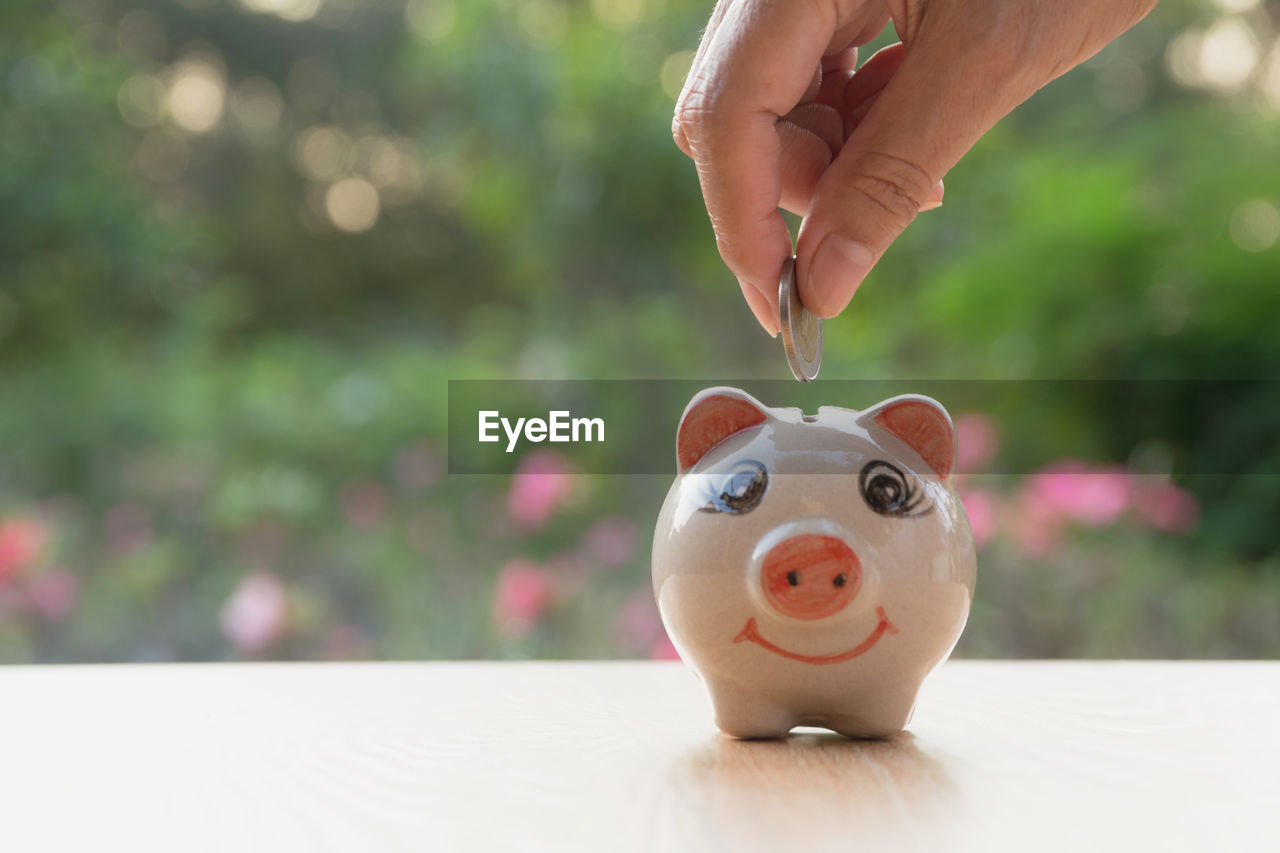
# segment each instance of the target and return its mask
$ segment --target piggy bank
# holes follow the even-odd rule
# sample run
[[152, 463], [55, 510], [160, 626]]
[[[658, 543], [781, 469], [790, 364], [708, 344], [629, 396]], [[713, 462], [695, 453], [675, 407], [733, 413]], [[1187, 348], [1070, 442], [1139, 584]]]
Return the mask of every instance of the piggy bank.
[[741, 390], [721, 387], [702, 391], [686, 406], [677, 431], [677, 475], [660, 512], [653, 542], [652, 579], [662, 619], [675, 646], [709, 691], [717, 726], [728, 735], [746, 738], [780, 737], [799, 725], [824, 727], [852, 737], [879, 737], [902, 730], [909, 722], [923, 678], [949, 655], [965, 625], [975, 584], [975, 550], [966, 514], [953, 486], [957, 439], [949, 415], [934, 399], [912, 395], [895, 397], [863, 411], [826, 406], [809, 416], [794, 408], [768, 408]]

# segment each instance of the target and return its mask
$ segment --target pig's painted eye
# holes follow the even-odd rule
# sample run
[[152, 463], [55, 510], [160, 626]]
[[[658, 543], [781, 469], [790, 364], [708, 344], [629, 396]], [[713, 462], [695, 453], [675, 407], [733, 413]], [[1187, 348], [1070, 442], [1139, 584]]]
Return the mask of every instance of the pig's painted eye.
[[920, 506], [924, 499], [919, 490], [905, 473], [896, 466], [883, 460], [874, 460], [864, 466], [859, 477], [859, 485], [864, 499], [869, 507], [878, 514], [897, 517], [905, 517], [925, 514], [932, 509], [932, 505]]
[[713, 512], [726, 512], [736, 514], [746, 513], [755, 508], [761, 502], [767, 486], [768, 478], [764, 465], [751, 459], [740, 462], [722, 479], [714, 480], [713, 493], [702, 510]]

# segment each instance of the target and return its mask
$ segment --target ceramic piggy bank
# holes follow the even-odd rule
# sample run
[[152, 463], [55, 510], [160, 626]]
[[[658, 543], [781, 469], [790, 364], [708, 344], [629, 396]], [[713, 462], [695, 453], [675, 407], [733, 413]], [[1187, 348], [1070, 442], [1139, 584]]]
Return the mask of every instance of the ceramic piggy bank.
[[653, 542], [653, 582], [663, 621], [680, 654], [707, 685], [719, 729], [738, 737], [779, 737], [798, 725], [822, 726], [853, 737], [885, 736], [908, 724], [922, 679], [948, 656], [965, 626], [975, 582], [975, 551], [968, 520], [954, 489], [955, 433], [949, 416], [937, 402], [922, 396], [897, 396], [864, 411], [822, 406], [814, 416], [793, 408], [769, 408], [736, 388], [712, 388], [697, 394], [683, 413], [677, 432], [677, 477], [662, 507]]

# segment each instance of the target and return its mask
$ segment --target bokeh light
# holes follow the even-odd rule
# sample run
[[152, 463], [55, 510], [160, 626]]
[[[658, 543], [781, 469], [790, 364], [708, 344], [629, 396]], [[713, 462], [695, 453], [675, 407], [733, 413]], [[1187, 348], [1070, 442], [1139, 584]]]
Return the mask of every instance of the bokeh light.
[[351, 152], [350, 138], [339, 128], [332, 126], [315, 126], [305, 130], [297, 137], [294, 147], [294, 159], [303, 175], [311, 179], [321, 181], [328, 181], [338, 178], [346, 172]]
[[516, 19], [521, 33], [527, 42], [539, 48], [550, 49], [562, 44], [568, 24], [568, 11], [566, 5], [560, 0], [524, 0], [517, 6]]
[[372, 184], [362, 178], [345, 178], [331, 185], [325, 193], [325, 209], [333, 225], [340, 230], [355, 233], [369, 230], [377, 222], [381, 207], [378, 192]]
[[377, 188], [384, 201], [390, 204], [404, 204], [412, 200], [421, 188], [422, 182], [421, 172], [410, 140], [389, 138], [380, 136], [365, 136], [356, 141], [351, 149], [351, 159], [354, 170], [367, 179]]
[[1265, 70], [1260, 82], [1261, 89], [1268, 102], [1276, 111], [1280, 111], [1280, 36], [1277, 36], [1270, 51]]
[[665, 4], [659, 0], [591, 0], [591, 8], [597, 20], [604, 26], [615, 31], [624, 32], [630, 30], [642, 21], [649, 19], [661, 12]]
[[1238, 14], [1253, 11], [1259, 7], [1261, 0], [1213, 0], [1214, 4], [1225, 12]]
[[225, 73], [220, 63], [205, 56], [195, 56], [176, 63], [169, 71], [169, 82], [164, 102], [169, 116], [177, 126], [186, 131], [196, 134], [206, 133], [217, 126], [223, 114], [227, 91]]
[[317, 15], [324, 4], [324, 0], [239, 0], [240, 5], [249, 11], [262, 14], [270, 14], [287, 21], [296, 22], [308, 21]]
[[1263, 252], [1275, 246], [1280, 236], [1280, 211], [1275, 204], [1265, 200], [1256, 199], [1244, 203], [1234, 210], [1230, 219], [1230, 234], [1234, 243], [1243, 250], [1250, 252]]
[[406, 6], [405, 13], [412, 32], [420, 39], [429, 43], [439, 43], [449, 36], [455, 25], [457, 17], [457, 9], [454, 0], [409, 0]]
[[691, 66], [695, 54], [691, 51], [678, 51], [667, 56], [662, 64], [659, 75], [660, 82], [663, 92], [673, 101], [679, 96]]
[[284, 114], [284, 103], [281, 93], [274, 83], [264, 77], [249, 77], [239, 82], [232, 92], [230, 103], [231, 112], [238, 126], [251, 141], [260, 144], [269, 144], [274, 140]]
[[1259, 55], [1258, 43], [1251, 28], [1242, 19], [1228, 17], [1217, 21], [1201, 36], [1197, 56], [1199, 77], [1210, 86], [1227, 91], [1238, 89], [1248, 81], [1258, 63]]

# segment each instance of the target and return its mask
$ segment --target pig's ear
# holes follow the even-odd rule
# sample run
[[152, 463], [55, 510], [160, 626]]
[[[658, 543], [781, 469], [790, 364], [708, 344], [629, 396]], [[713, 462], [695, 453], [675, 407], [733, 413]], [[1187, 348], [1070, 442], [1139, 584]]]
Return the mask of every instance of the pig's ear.
[[915, 451], [935, 473], [946, 480], [953, 474], [957, 450], [956, 433], [950, 417], [946, 411], [936, 400], [920, 395], [903, 395], [885, 401], [859, 415], [858, 422], [868, 428], [877, 427], [895, 436]]
[[767, 418], [766, 407], [741, 390], [727, 387], [714, 387], [699, 392], [687, 406], [681, 418], [677, 435], [677, 461], [679, 473], [683, 473], [694, 465], [717, 444], [732, 435], [763, 423]]

